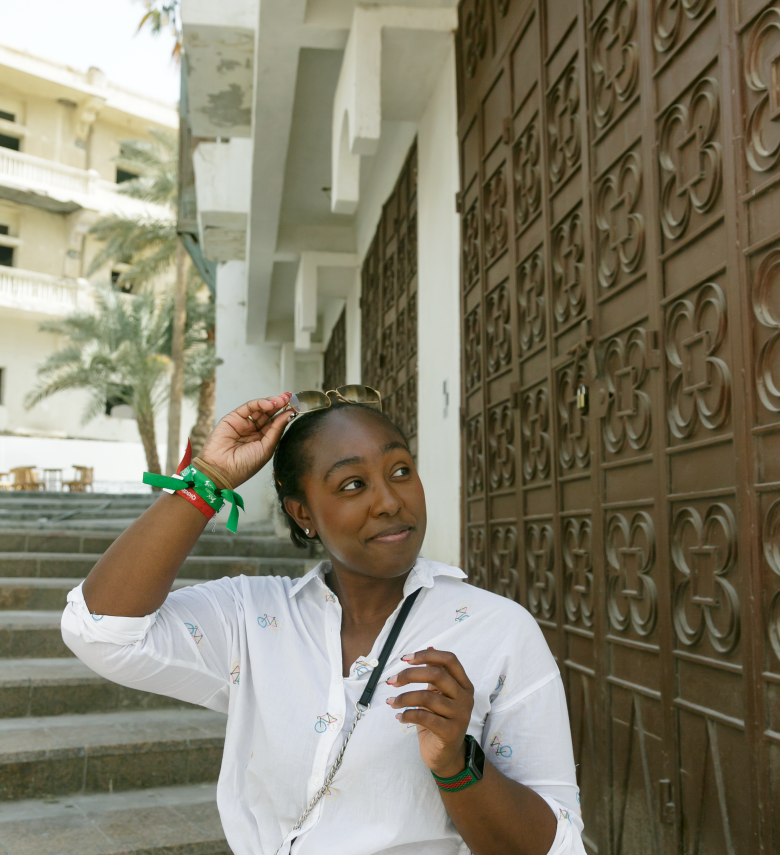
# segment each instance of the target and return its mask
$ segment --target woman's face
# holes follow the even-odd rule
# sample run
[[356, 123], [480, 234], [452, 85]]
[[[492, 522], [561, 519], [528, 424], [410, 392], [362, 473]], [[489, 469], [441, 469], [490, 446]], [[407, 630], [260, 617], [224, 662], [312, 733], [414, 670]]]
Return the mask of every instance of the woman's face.
[[424, 491], [411, 455], [397, 432], [383, 419], [363, 410], [344, 407], [332, 412], [306, 446], [305, 452], [311, 461], [308, 473], [301, 482], [305, 492], [305, 504], [289, 502], [287, 506], [301, 526], [317, 532], [335, 568], [377, 578], [390, 578], [401, 575], [412, 567], [419, 553], [425, 533], [427, 520]]

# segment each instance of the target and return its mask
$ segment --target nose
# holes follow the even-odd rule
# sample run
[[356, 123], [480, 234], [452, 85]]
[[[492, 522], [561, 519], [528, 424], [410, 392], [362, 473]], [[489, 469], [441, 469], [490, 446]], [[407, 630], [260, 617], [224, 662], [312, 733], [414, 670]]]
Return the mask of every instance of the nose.
[[401, 510], [402, 503], [398, 495], [390, 483], [380, 478], [374, 490], [371, 512], [372, 516], [377, 517], [385, 515], [388, 516], [394, 516]]

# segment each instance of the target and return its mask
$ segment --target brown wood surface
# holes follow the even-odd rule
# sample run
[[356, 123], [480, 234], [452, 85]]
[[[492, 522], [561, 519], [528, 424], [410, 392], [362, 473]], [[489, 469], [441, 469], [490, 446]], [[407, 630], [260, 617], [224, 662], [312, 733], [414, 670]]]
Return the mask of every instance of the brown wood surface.
[[602, 853], [779, 853], [780, 847], [780, 195], [780, 3], [747, 0], [462, 0], [457, 41], [462, 234], [463, 554], [472, 581], [523, 603], [537, 619], [559, 663], [568, 695], [588, 849]]
[[417, 155], [416, 142], [408, 154], [394, 189], [384, 206], [377, 230], [362, 267], [361, 306], [362, 330], [362, 382], [378, 390], [382, 394], [383, 409], [405, 433], [415, 458], [417, 450]]

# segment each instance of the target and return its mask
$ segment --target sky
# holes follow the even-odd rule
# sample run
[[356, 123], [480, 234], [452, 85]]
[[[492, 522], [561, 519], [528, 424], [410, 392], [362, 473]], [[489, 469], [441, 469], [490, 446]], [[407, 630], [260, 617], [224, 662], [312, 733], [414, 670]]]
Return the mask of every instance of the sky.
[[143, 4], [137, 0], [0, 0], [0, 44], [25, 51], [37, 56], [84, 71], [93, 66], [100, 68], [111, 82], [140, 94], [173, 104], [179, 101], [179, 68], [170, 58], [174, 39], [167, 31], [155, 36], [146, 31], [136, 34], [138, 24], [145, 11]]

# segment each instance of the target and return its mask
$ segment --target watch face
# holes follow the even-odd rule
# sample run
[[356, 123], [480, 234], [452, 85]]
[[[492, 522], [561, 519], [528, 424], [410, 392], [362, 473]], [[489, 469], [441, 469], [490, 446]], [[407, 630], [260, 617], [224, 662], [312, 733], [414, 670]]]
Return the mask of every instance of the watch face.
[[467, 753], [467, 761], [469, 769], [477, 780], [481, 780], [484, 774], [485, 754], [479, 742], [472, 738], [468, 740]]

